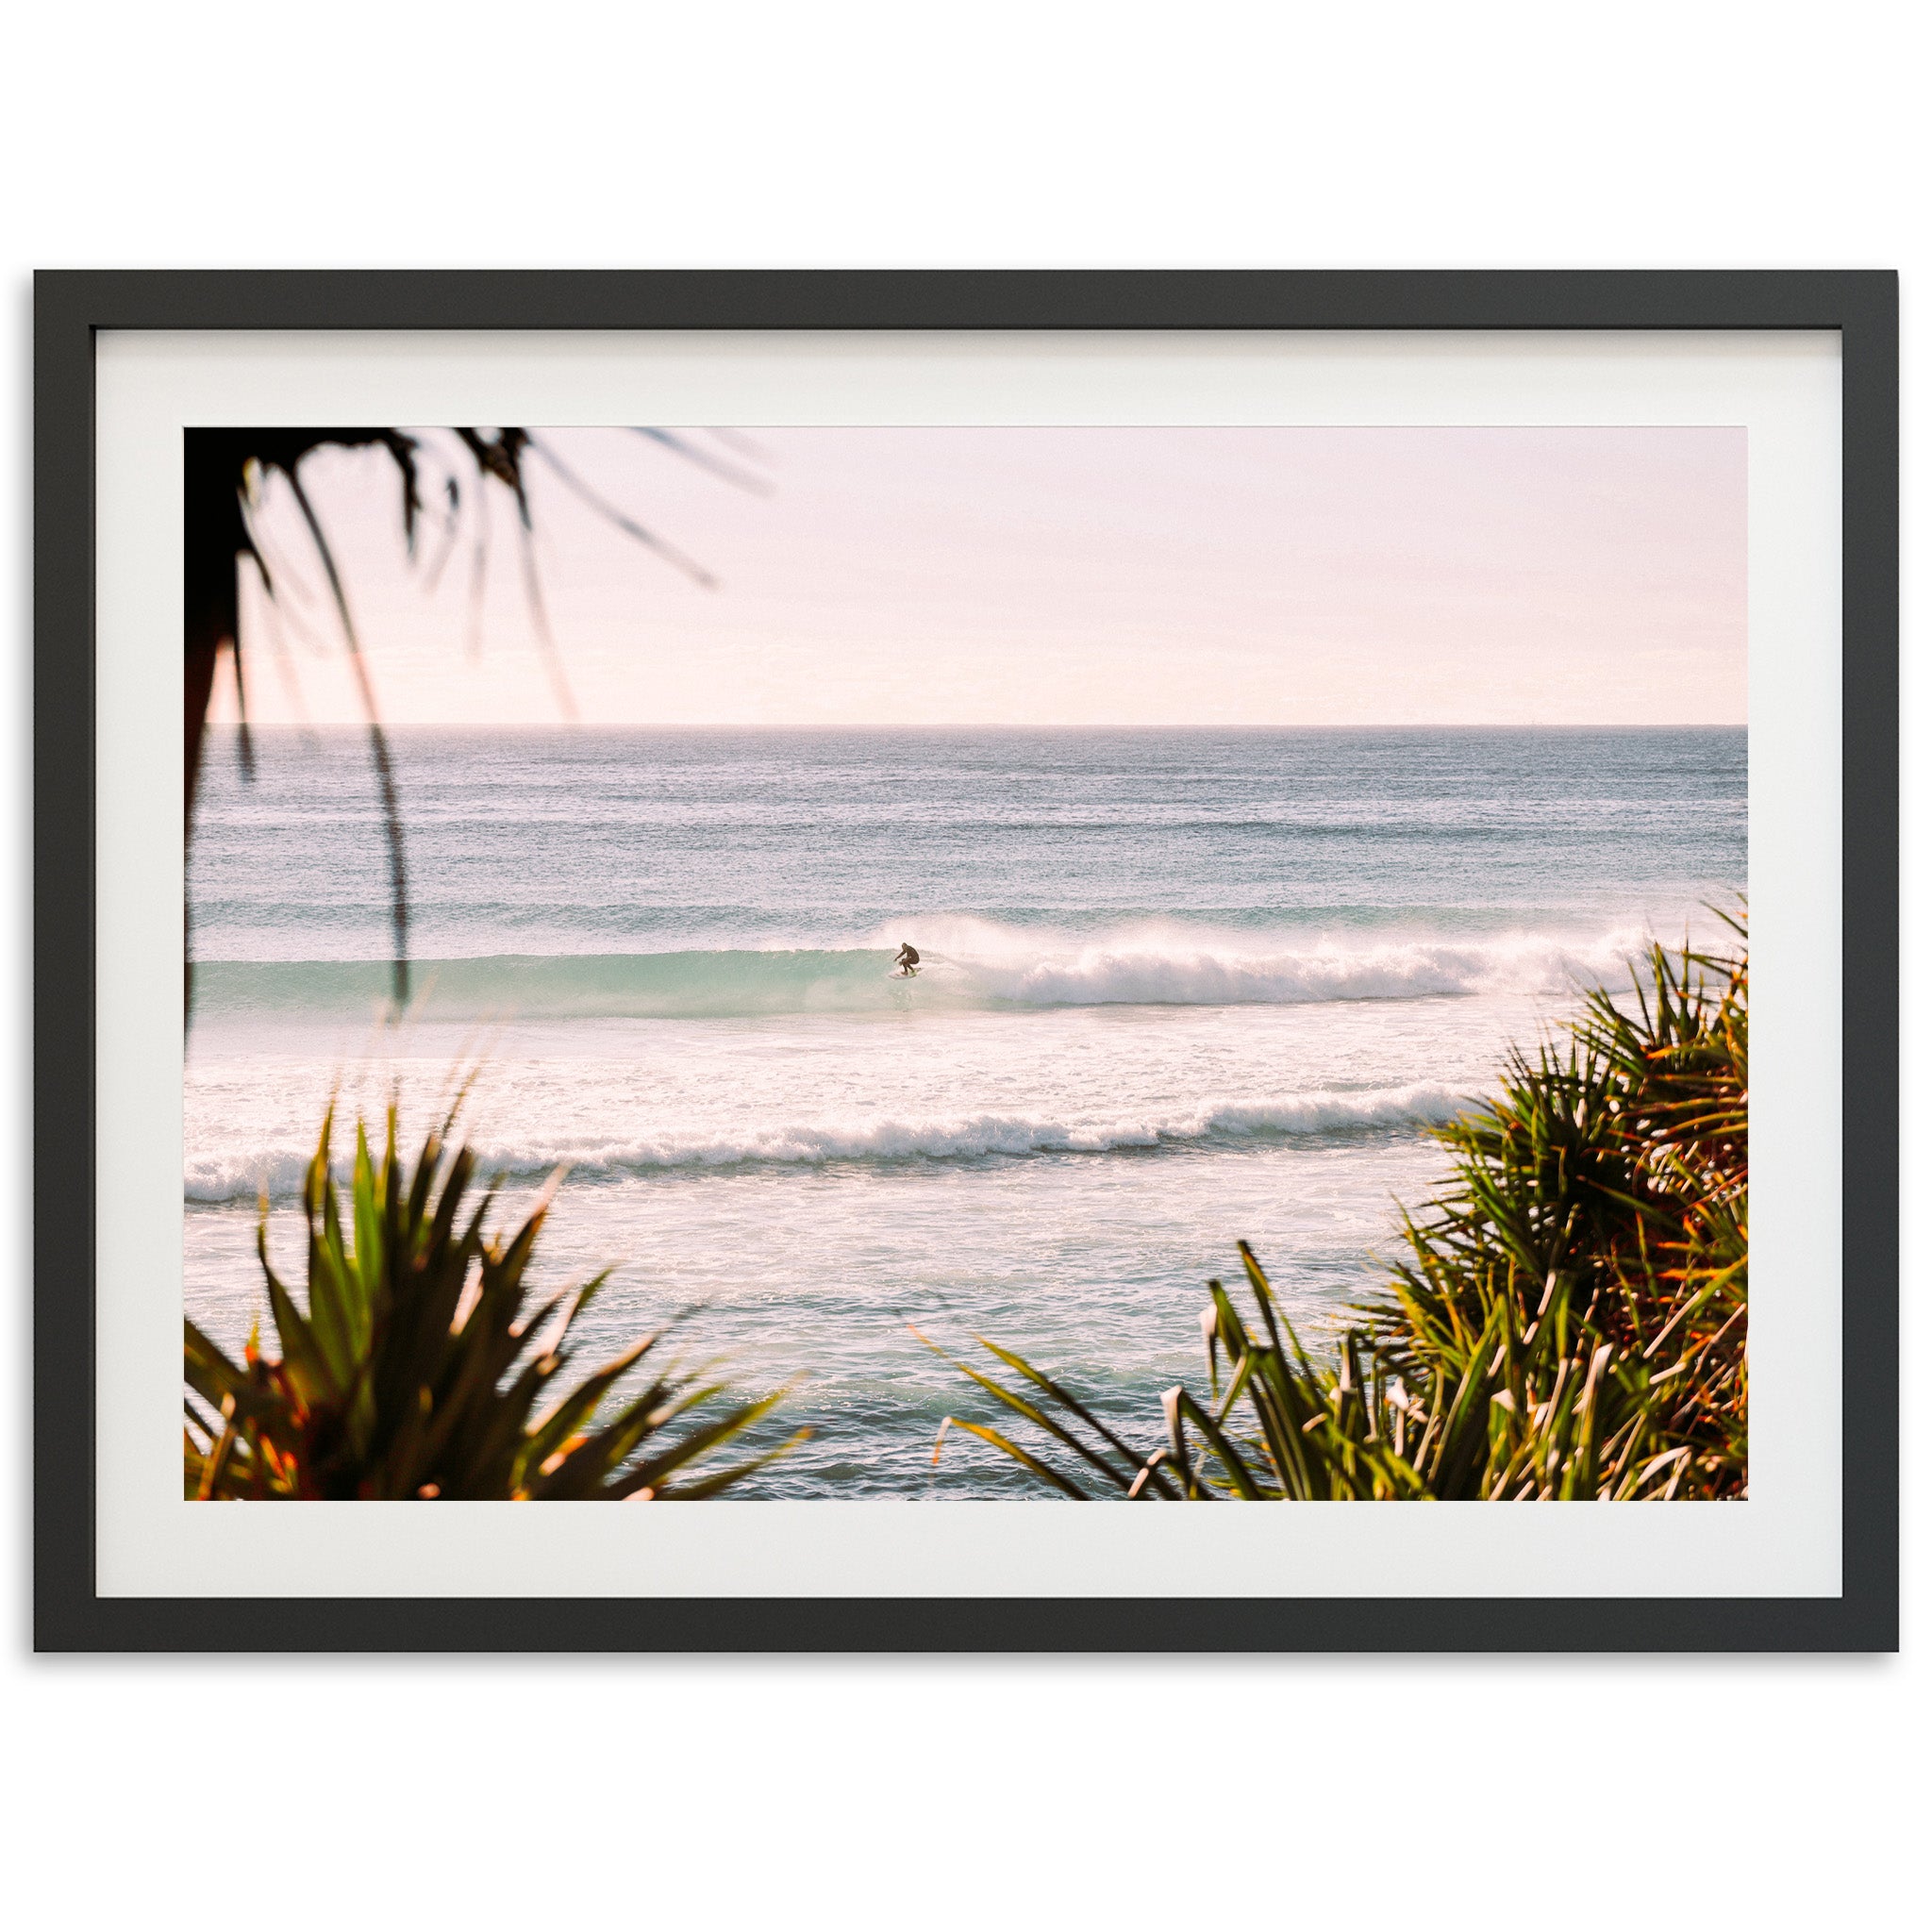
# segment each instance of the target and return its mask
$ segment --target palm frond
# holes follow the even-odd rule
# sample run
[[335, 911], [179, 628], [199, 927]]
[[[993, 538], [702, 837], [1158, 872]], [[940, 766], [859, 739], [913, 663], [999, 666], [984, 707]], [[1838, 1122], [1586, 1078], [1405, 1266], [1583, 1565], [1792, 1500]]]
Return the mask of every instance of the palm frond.
[[[1593, 991], [1564, 1036], [1508, 1060], [1498, 1095], [1435, 1131], [1454, 1156], [1454, 1182], [1401, 1225], [1407, 1256], [1319, 1365], [1308, 1357], [1253, 1251], [1239, 1244], [1253, 1312], [1243, 1314], [1219, 1280], [1202, 1315], [1209, 1399], [1177, 1387], [1164, 1396], [1161, 1432], [1144, 1454], [1132, 1448], [1065, 1387], [1005, 1346], [980, 1344], [1024, 1387], [956, 1360], [959, 1373], [1135, 1498], [1605, 1500], [1744, 1497], [1748, 1488], [1748, 955], [1651, 948], [1634, 970], [1627, 995]], [[1089, 1492], [984, 1424], [947, 1418], [1071, 1497]]]
[[475, 1163], [469, 1148], [445, 1146], [446, 1126], [426, 1138], [412, 1167], [398, 1158], [394, 1108], [390, 1109], [380, 1155], [358, 1122], [345, 1205], [331, 1164], [332, 1111], [325, 1117], [303, 1191], [308, 1260], [305, 1307], [275, 1272], [268, 1256], [265, 1203], [258, 1243], [279, 1355], [269, 1357], [253, 1337], [240, 1365], [191, 1322], [184, 1324], [184, 1490], [190, 1499], [677, 1499], [715, 1495], [797, 1445], [807, 1429], [724, 1469], [708, 1460], [760, 1424], [790, 1390], [741, 1400], [704, 1365], [667, 1360], [663, 1329], [574, 1380], [571, 1331], [604, 1285], [604, 1276], [538, 1300], [527, 1279], [551, 1191], [507, 1235], [491, 1232], [494, 1195], [472, 1203]]

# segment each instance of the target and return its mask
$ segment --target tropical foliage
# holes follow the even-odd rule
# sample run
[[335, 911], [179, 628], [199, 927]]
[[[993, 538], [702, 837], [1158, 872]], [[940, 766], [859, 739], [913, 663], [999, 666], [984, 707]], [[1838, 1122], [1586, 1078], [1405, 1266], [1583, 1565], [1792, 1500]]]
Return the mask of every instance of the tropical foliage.
[[1009, 1349], [980, 1340], [1008, 1378], [957, 1360], [954, 1366], [1046, 1440], [1035, 1454], [987, 1423], [949, 1416], [940, 1433], [958, 1427], [992, 1445], [1066, 1496], [1143, 1499], [1645, 1499], [1743, 1497], [1747, 1484], [1747, 961], [1741, 926], [1735, 955], [1650, 948], [1625, 996], [1594, 991], [1562, 1038], [1511, 1058], [1498, 1095], [1437, 1132], [1454, 1157], [1453, 1179], [1437, 1201], [1403, 1222], [1404, 1257], [1322, 1363], [1309, 1359], [1257, 1258], [1241, 1243], [1247, 1307], [1213, 1280], [1203, 1318], [1208, 1392], [1168, 1390], [1158, 1439], [1134, 1447], [1065, 1386]]
[[[451, 1123], [426, 1140], [412, 1168], [398, 1158], [393, 1108], [379, 1159], [358, 1122], [346, 1217], [330, 1163], [331, 1109], [305, 1179], [308, 1284], [305, 1310], [270, 1265], [265, 1214], [257, 1239], [280, 1354], [270, 1357], [253, 1335], [239, 1366], [194, 1324], [185, 1323], [184, 1490], [190, 1499], [692, 1499], [717, 1494], [804, 1440], [806, 1430], [727, 1467], [709, 1458], [774, 1408], [786, 1391], [738, 1402], [701, 1367], [667, 1362], [661, 1330], [572, 1383], [570, 1334], [607, 1280], [604, 1274], [531, 1305], [528, 1274], [551, 1192], [505, 1238], [491, 1233], [494, 1191], [470, 1202], [476, 1163], [468, 1146], [445, 1147]], [[644, 1385], [619, 1398], [618, 1386], [636, 1371]]]
[[[533, 458], [599, 517], [705, 588], [716, 581], [701, 565], [604, 497], [548, 443], [523, 426], [453, 428], [445, 437], [461, 455], [454, 460], [422, 437], [396, 427], [190, 428], [184, 441], [185, 824], [192, 841], [202, 745], [218, 659], [228, 652], [241, 718], [237, 745], [243, 776], [254, 776], [238, 578], [242, 565], [253, 569], [271, 605], [278, 601], [278, 581], [258, 523], [268, 484], [278, 475], [292, 500], [325, 576], [363, 708], [388, 847], [395, 1002], [408, 1003], [409, 896], [402, 819], [391, 746], [382, 724], [345, 583], [302, 473], [310, 457], [325, 449], [379, 452], [393, 469], [398, 485], [401, 535], [413, 560], [425, 525], [440, 525], [441, 541], [425, 574], [432, 588], [457, 545], [466, 515], [472, 528], [471, 616], [473, 647], [480, 646], [482, 602], [491, 548], [489, 495], [493, 484], [513, 502], [524, 588], [531, 622], [562, 716], [575, 722], [578, 713], [549, 622], [537, 564], [529, 480]], [[637, 427], [633, 433], [728, 482], [761, 493], [769, 485], [755, 470], [662, 427]]]

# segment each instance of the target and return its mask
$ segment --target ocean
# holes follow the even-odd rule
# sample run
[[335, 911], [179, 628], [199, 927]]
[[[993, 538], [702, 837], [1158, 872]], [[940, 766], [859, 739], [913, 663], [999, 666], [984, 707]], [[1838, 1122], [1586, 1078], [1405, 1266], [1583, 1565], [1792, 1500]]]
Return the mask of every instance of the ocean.
[[[237, 1349], [261, 1308], [255, 1202], [269, 1191], [272, 1248], [300, 1281], [299, 1179], [331, 1091], [374, 1119], [394, 1092], [409, 1136], [432, 1124], [458, 1067], [479, 1064], [468, 1132], [512, 1206], [569, 1164], [539, 1252], [541, 1283], [616, 1269], [586, 1328], [586, 1365], [687, 1308], [687, 1352], [723, 1357], [746, 1389], [801, 1377], [783, 1415], [814, 1438], [736, 1494], [775, 1496], [1041, 1496], [995, 1452], [956, 1435], [931, 1464], [942, 1415], [990, 1416], [988, 1402], [911, 1331], [971, 1357], [976, 1334], [1021, 1350], [1152, 1447], [1163, 1387], [1198, 1376], [1204, 1281], [1240, 1274], [1236, 1239], [1251, 1241], [1308, 1340], [1329, 1333], [1395, 1248], [1399, 1203], [1421, 1204], [1444, 1171], [1427, 1128], [1491, 1089], [1507, 1045], [1532, 1042], [1651, 936], [1709, 938], [1746, 883], [1746, 741], [1742, 730], [1057, 731], [400, 730], [392, 735], [408, 845], [415, 1002], [400, 1026], [377, 1022], [390, 981], [389, 884], [375, 787], [358, 732], [258, 732], [256, 778], [242, 778], [232, 733], [210, 734], [190, 871], [196, 996], [184, 1093], [186, 1310]], [[889, 976], [901, 941], [924, 957], [916, 979]]]

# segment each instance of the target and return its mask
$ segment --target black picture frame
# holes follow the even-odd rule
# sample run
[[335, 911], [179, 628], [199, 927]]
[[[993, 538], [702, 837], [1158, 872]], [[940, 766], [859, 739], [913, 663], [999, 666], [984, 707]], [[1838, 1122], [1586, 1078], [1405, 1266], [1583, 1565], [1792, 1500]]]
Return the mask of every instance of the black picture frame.
[[[44, 1651], [1884, 1651], [1898, 1644], [1898, 290], [1892, 272], [55, 272], [35, 279], [35, 870], [34, 1644]], [[1840, 334], [1842, 358], [1843, 764], [1843, 1218], [1842, 1594], [1833, 1598], [114, 1598], [95, 1594], [95, 1476], [89, 1455], [94, 1430], [94, 341], [100, 330], [690, 329], [923, 330], [1823, 330]]]

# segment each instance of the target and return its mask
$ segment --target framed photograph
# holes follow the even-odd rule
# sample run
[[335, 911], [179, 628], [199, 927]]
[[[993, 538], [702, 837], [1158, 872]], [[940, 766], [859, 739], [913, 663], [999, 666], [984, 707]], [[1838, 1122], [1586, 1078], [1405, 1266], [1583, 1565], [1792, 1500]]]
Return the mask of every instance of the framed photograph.
[[1855, 274], [55, 274], [36, 282], [36, 1641], [42, 1649], [1876, 1650], [1895, 1645], [1897, 1582], [1897, 365], [1895, 278]]

